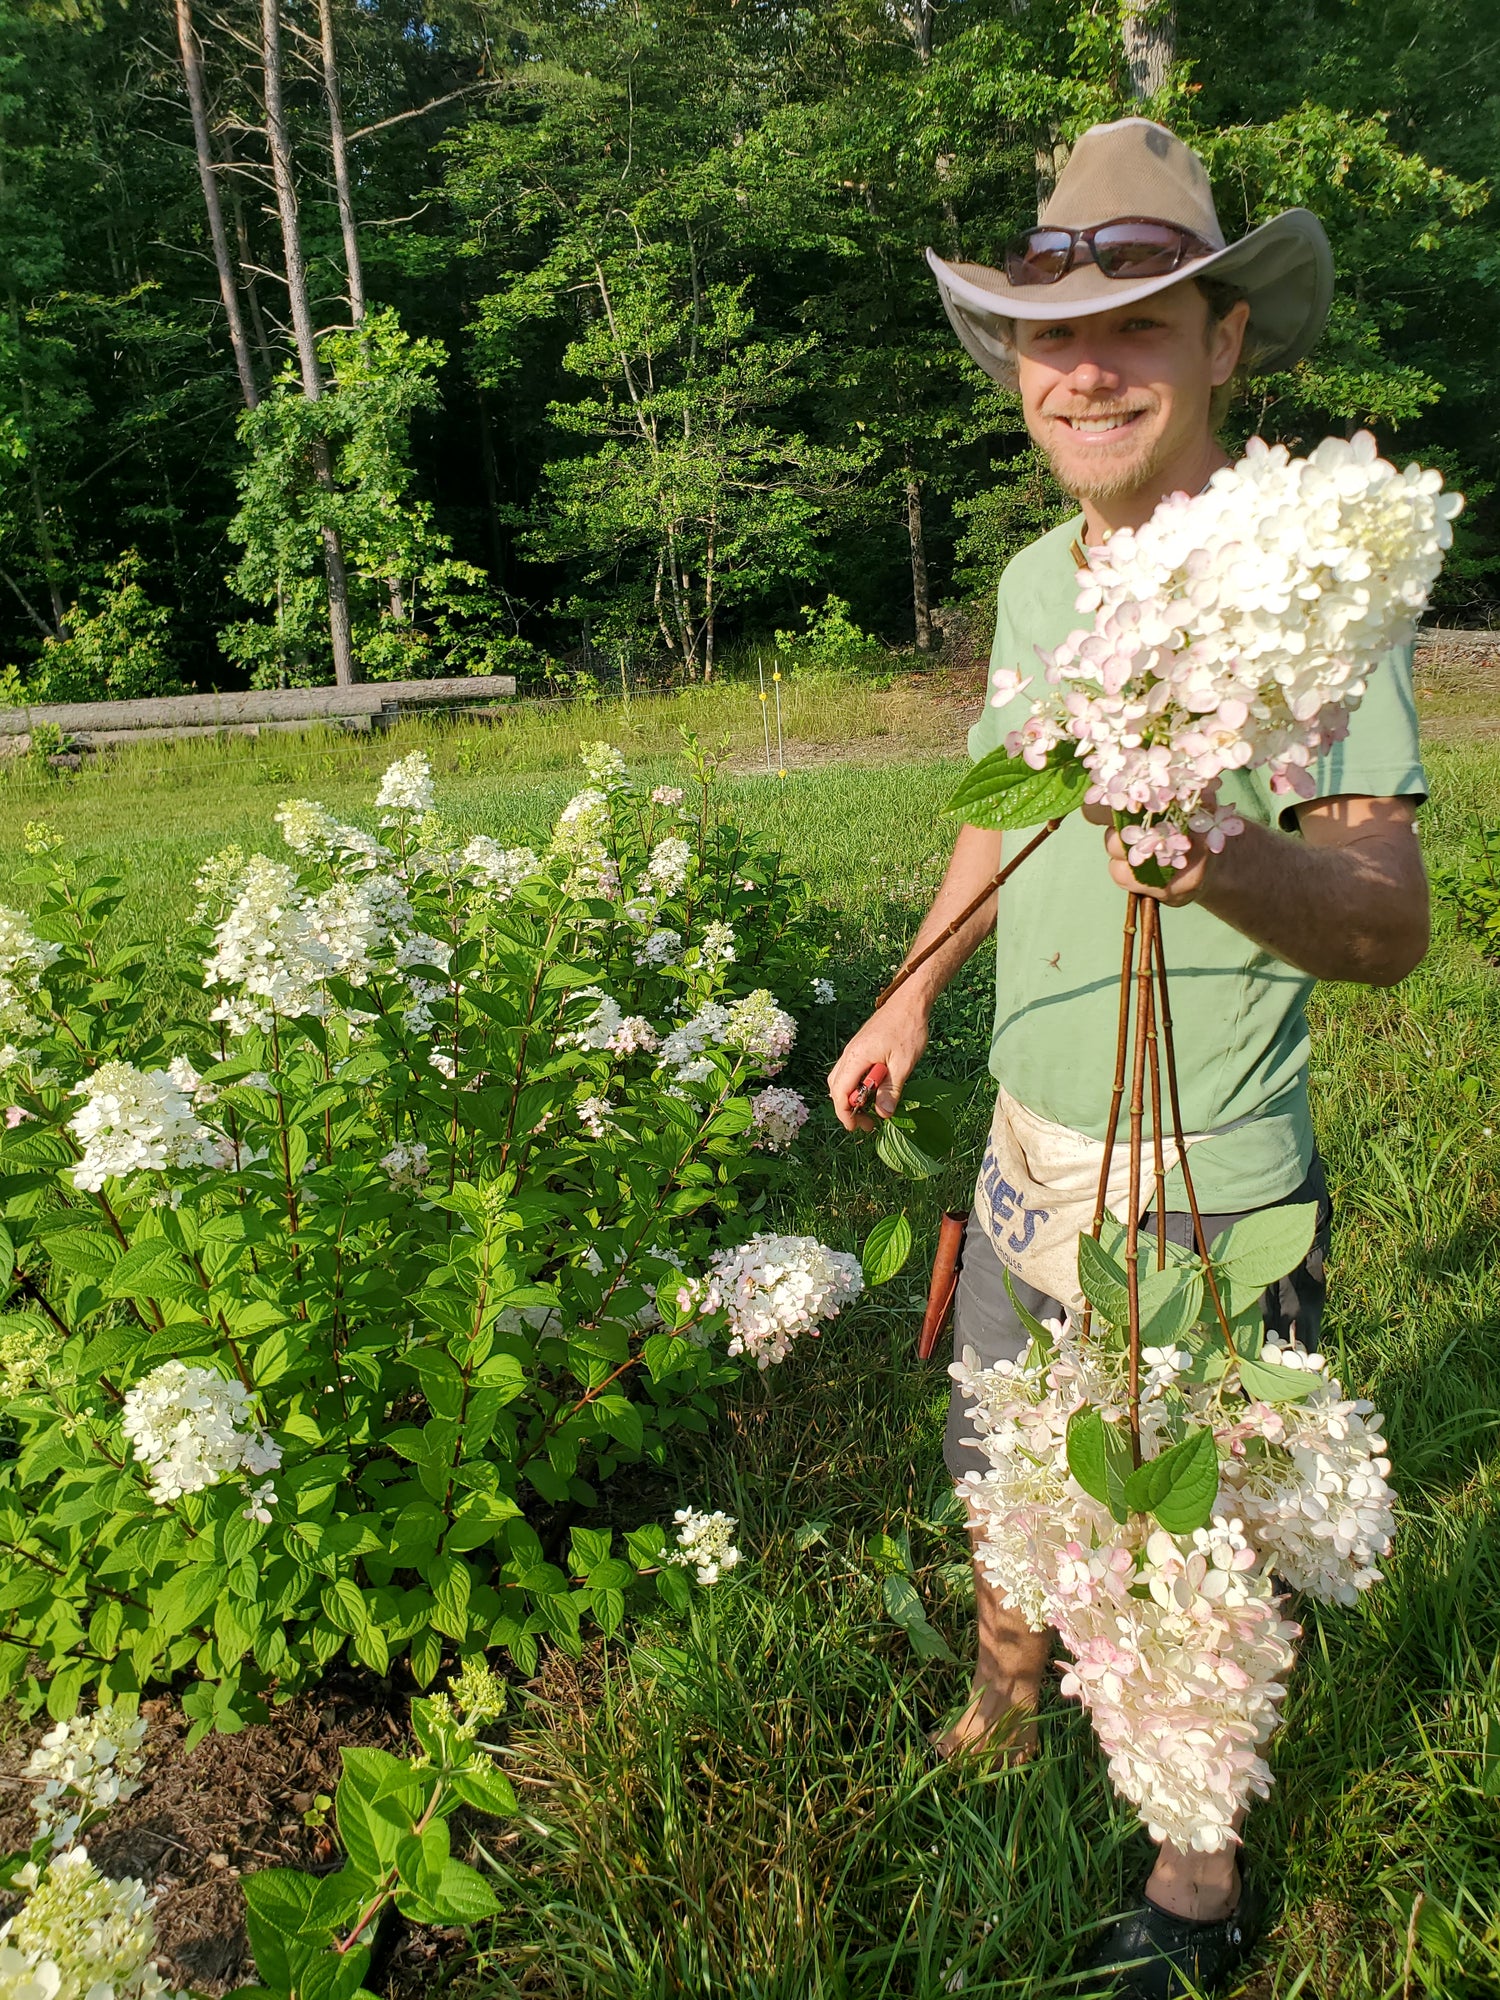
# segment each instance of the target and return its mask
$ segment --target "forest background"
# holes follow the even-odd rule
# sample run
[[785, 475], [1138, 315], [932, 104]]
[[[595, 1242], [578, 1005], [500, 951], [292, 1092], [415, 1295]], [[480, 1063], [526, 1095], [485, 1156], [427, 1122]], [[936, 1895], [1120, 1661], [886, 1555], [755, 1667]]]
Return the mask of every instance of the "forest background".
[[1176, 9], [1147, 0], [535, 0], [0, 0], [0, 700], [505, 670], [556, 686], [581, 670], [701, 680], [770, 635], [814, 632], [814, 652], [858, 655], [862, 635], [928, 652], [941, 636], [933, 607], [987, 596], [1005, 559], [1062, 510], [1009, 401], [963, 355], [945, 323], [921, 251], [991, 262], [1049, 187], [1079, 129], [1134, 108], [1171, 122], [1207, 159], [1229, 236], [1294, 203], [1319, 212], [1333, 238], [1340, 283], [1329, 333], [1309, 363], [1259, 384], [1232, 424], [1302, 445], [1368, 423], [1389, 451], [1439, 464], [1472, 500], [1435, 614], [1443, 624], [1487, 625], [1500, 605], [1500, 389], [1492, 366], [1500, 239], [1486, 175], [1500, 151], [1496, 0], [1185, 0]]

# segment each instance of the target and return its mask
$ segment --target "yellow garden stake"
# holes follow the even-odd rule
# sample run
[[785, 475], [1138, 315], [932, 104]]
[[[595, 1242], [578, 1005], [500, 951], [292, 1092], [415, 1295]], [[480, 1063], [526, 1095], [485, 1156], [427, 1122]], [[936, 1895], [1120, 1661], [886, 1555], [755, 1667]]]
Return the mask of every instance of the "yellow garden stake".
[[778, 777], [784, 780], [787, 774], [785, 767], [781, 694], [781, 686], [782, 676], [778, 665], [773, 671], [777, 732], [777, 747]]
[[766, 690], [763, 662], [763, 657], [757, 654], [757, 663], [760, 685], [759, 699], [762, 706], [762, 711], [767, 775], [771, 775], [773, 770], [771, 755], [768, 698]]

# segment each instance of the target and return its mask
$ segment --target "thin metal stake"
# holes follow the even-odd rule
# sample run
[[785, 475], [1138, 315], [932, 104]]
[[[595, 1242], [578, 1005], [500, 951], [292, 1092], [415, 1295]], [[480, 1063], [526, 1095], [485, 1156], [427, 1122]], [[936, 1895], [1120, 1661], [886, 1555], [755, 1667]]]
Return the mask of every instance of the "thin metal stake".
[[757, 663], [760, 685], [759, 699], [762, 706], [763, 727], [765, 744], [766, 774], [773, 775], [770, 739], [769, 712], [763, 664], [763, 657], [757, 654]]
[[783, 781], [787, 774], [785, 766], [781, 693], [782, 676], [778, 664], [773, 671], [773, 681], [775, 692], [778, 776]]

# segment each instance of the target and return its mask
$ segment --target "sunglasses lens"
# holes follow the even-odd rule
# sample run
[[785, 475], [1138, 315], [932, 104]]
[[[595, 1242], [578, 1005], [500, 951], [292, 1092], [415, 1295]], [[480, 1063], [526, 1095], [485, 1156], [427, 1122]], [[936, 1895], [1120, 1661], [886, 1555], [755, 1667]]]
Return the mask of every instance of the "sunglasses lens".
[[1073, 234], [1066, 230], [1038, 228], [1012, 241], [1006, 252], [1006, 275], [1013, 285], [1054, 283], [1063, 276], [1070, 264], [1074, 239]]
[[1094, 249], [1099, 268], [1111, 279], [1143, 278], [1167, 273], [1174, 269], [1186, 245], [1182, 233], [1167, 225], [1144, 222], [1128, 222], [1101, 227], [1094, 234]]

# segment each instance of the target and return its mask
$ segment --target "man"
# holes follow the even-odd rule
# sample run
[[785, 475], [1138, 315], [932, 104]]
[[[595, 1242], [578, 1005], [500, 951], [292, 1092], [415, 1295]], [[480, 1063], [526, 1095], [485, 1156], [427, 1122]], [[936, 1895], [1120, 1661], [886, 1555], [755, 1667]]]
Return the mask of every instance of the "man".
[[[1082, 513], [1023, 551], [1001, 577], [992, 667], [1037, 673], [1036, 648], [1050, 649], [1082, 622], [1073, 606], [1082, 547], [1144, 522], [1166, 494], [1199, 491], [1228, 458], [1215, 433], [1237, 375], [1290, 366], [1316, 342], [1332, 295], [1331, 253], [1316, 218], [1294, 210], [1226, 246], [1202, 162], [1161, 126], [1134, 117], [1084, 133], [1035, 228], [1009, 246], [1004, 272], [930, 258], [951, 323], [979, 365], [1019, 392], [1029, 433]], [[1407, 656], [1382, 663], [1344, 741], [1313, 768], [1313, 796], [1288, 810], [1260, 774], [1232, 773], [1219, 790], [1247, 824], [1214, 855], [1201, 840], [1157, 898], [1177, 1002], [1177, 1049], [1195, 1189], [1213, 1232], [1241, 1213], [1286, 1201], [1319, 1201], [1321, 1230], [1308, 1262], [1265, 1301], [1269, 1323], [1316, 1344], [1329, 1209], [1308, 1112], [1306, 999], [1317, 978], [1394, 985], [1422, 959], [1428, 940], [1428, 899], [1413, 817], [1424, 794]], [[1123, 891], [1138, 888], [1106, 812], [1072, 816], [1008, 885], [998, 907], [997, 1011], [989, 1064], [1006, 1103], [1098, 1157], [1113, 1079]], [[1247, 1953], [1256, 1915], [1233, 1854], [1188, 1854], [1163, 1845], [1140, 1908], [1108, 1932], [1089, 1963], [1098, 1977], [1120, 1970], [1116, 1993], [1180, 1994], [1179, 1969], [1201, 1989], [1222, 1982]], [[1022, 1237], [995, 1212], [1008, 1187], [994, 1149], [1006, 1141], [998, 1113], [966, 1238], [955, 1310], [955, 1353], [974, 1348], [985, 1366], [1026, 1346], [1002, 1282], [1010, 1264], [1023, 1304], [1046, 1317], [1061, 1309], [1052, 1292], [1027, 1283]], [[1025, 1758], [1049, 1642], [1004, 1608], [976, 1567], [978, 1663], [969, 1704], [938, 1744], [945, 1753], [987, 1742]], [[997, 922], [993, 896], [848, 1043], [828, 1081], [837, 1116], [854, 1128], [848, 1098], [872, 1063], [889, 1068], [874, 1107], [888, 1117], [924, 1050], [932, 1003]], [[940, 934], [1000, 868], [1001, 835], [965, 826], [911, 956]], [[998, 747], [1030, 710], [1024, 693], [985, 711], [968, 738], [975, 759]], [[954, 1476], [985, 1469], [955, 1390], [944, 1455]], [[1169, 1233], [1190, 1241], [1181, 1176], [1168, 1181]]]

